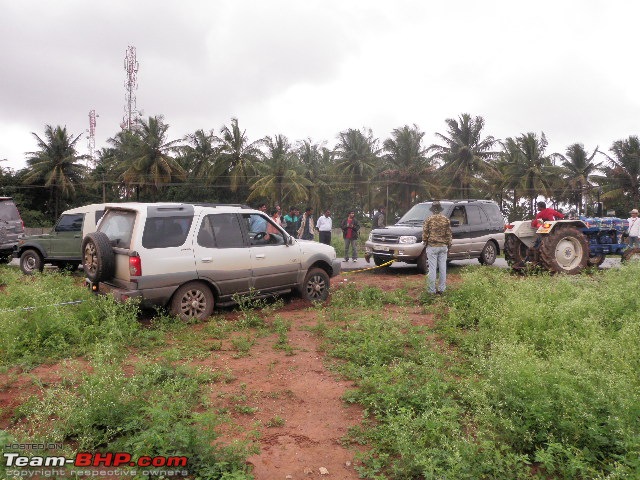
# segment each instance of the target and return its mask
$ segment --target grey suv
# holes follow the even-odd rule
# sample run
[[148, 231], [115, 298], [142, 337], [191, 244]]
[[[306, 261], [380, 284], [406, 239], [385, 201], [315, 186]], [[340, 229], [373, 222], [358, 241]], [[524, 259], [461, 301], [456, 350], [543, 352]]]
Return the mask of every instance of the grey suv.
[[18, 240], [24, 233], [24, 225], [14, 201], [9, 197], [0, 197], [0, 262], [5, 263], [12, 257], [14, 248], [17, 244]]
[[[488, 200], [442, 200], [441, 204], [443, 208], [442, 214], [450, 218], [453, 240], [448, 256], [449, 260], [474, 258], [478, 258], [481, 264], [491, 265], [504, 247], [504, 219], [497, 204]], [[392, 259], [412, 264], [416, 264], [420, 273], [426, 273], [428, 268], [425, 247], [422, 241], [422, 227], [425, 219], [432, 214], [430, 208], [432, 202], [424, 202], [415, 205], [393, 226], [372, 230], [365, 245], [365, 254], [373, 258], [376, 265], [380, 265]]]
[[205, 319], [211, 315], [215, 305], [232, 304], [239, 295], [268, 296], [295, 290], [309, 301], [323, 301], [329, 296], [330, 278], [340, 274], [341, 264], [333, 247], [315, 242], [294, 239], [262, 212], [237, 205], [154, 203], [108, 204], [96, 231], [83, 238], [83, 264], [88, 286], [95, 292], [109, 293], [120, 301], [135, 297], [148, 304], [168, 307], [170, 312], [184, 319]]

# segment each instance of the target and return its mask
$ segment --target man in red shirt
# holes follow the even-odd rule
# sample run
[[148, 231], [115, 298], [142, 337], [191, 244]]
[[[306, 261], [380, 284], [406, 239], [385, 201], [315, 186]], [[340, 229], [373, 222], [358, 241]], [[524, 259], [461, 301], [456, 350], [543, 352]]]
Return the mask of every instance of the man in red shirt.
[[537, 204], [538, 213], [535, 218], [531, 223], [533, 228], [537, 228], [541, 226], [545, 221], [552, 221], [562, 219], [564, 218], [564, 214], [553, 209], [547, 207], [545, 202], [539, 201]]

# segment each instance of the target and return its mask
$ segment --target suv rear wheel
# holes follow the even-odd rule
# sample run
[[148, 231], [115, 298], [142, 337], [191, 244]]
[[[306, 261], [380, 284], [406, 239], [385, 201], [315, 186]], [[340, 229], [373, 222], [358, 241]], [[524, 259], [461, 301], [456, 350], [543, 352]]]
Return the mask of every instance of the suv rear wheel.
[[32, 275], [37, 272], [42, 272], [44, 267], [43, 259], [39, 252], [35, 250], [31, 249], [27, 249], [21, 254], [20, 259], [20, 268], [23, 273], [27, 275]]
[[215, 300], [211, 290], [204, 282], [190, 282], [179, 287], [174, 294], [171, 301], [170, 309], [171, 313], [186, 321], [191, 320], [204, 320], [210, 317], [213, 313]]
[[488, 241], [485, 245], [478, 260], [483, 265], [491, 265], [495, 262], [497, 255], [497, 249], [496, 244], [492, 241]]

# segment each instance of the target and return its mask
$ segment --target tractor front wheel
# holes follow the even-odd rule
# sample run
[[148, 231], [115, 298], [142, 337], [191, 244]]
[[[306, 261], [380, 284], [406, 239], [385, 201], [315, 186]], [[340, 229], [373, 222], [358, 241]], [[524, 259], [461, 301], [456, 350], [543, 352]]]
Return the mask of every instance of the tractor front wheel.
[[540, 247], [540, 256], [543, 266], [550, 271], [556, 273], [564, 273], [572, 275], [581, 273], [586, 267], [589, 259], [589, 249], [586, 237], [578, 230], [572, 227], [558, 229], [543, 237]]

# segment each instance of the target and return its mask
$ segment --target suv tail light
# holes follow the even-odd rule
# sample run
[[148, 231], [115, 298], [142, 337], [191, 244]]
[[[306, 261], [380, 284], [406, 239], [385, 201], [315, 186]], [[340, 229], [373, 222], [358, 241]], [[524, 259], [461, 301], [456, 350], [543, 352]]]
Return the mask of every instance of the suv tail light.
[[139, 256], [131, 256], [133, 257], [129, 257], [129, 268], [130, 276], [141, 276], [142, 274], [141, 259]]

